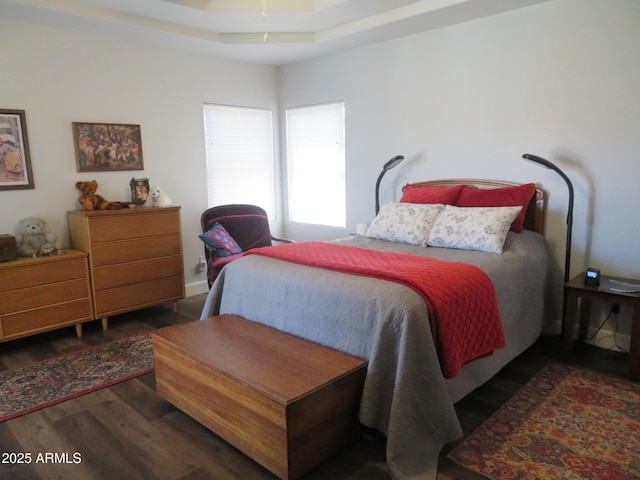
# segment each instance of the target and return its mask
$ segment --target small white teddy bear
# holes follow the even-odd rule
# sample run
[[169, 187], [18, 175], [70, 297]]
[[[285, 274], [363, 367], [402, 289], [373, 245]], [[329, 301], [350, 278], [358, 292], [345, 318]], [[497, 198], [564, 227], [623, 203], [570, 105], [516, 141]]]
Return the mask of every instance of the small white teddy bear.
[[35, 257], [41, 255], [48, 255], [57, 251], [55, 244], [57, 237], [53, 234], [46, 231], [46, 223], [42, 218], [30, 217], [20, 220], [18, 228], [18, 233], [16, 240], [18, 251], [18, 255], [24, 257]]
[[158, 207], [168, 206], [172, 204], [172, 202], [168, 195], [158, 186], [153, 186], [150, 191], [150, 197], [154, 206], [160, 206]]

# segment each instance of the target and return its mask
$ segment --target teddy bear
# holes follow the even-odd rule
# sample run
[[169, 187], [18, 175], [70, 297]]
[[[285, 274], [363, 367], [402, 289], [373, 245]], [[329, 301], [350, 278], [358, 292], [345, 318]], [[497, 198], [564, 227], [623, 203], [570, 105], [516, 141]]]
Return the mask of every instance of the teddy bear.
[[48, 255], [57, 251], [55, 244], [57, 236], [46, 231], [46, 223], [43, 219], [35, 217], [29, 217], [19, 221], [18, 232], [16, 236], [16, 240], [18, 255], [22, 257], [35, 257], [39, 255]]
[[90, 181], [77, 181], [75, 187], [83, 193], [77, 198], [84, 211], [101, 210], [105, 210], [109, 208], [110, 202], [100, 195], [95, 193], [97, 191], [98, 185], [97, 181], [94, 180]]

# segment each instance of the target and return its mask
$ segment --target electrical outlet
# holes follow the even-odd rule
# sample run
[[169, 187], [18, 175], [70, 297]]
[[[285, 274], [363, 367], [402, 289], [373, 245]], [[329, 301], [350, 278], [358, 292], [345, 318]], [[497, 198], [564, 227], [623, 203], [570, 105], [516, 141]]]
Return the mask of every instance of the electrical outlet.
[[206, 265], [206, 260], [205, 256], [199, 256], [199, 265]]
[[613, 304], [611, 307], [611, 312], [615, 314], [619, 313], [620, 311], [620, 305], [618, 304]]

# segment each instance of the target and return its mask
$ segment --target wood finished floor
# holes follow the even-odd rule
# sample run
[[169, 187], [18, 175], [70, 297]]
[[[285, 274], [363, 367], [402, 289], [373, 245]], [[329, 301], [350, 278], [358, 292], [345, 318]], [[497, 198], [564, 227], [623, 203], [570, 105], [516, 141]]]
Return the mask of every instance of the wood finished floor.
[[[201, 425], [155, 394], [155, 374], [151, 373], [5, 422], [0, 423], [0, 461], [10, 453], [30, 453], [34, 461], [28, 465], [0, 464], [0, 479], [168, 479], [172, 480], [227, 479], [273, 480], [274, 476]], [[77, 339], [73, 327], [0, 344], [0, 370], [18, 367], [64, 353], [139, 333], [153, 330], [199, 317], [205, 296], [197, 295], [180, 301], [178, 313], [174, 313], [170, 305], [159, 306], [110, 318], [109, 329], [103, 333], [98, 320], [84, 325], [84, 337]], [[455, 405], [465, 435], [476, 429], [547, 363], [561, 360], [561, 350], [556, 341], [542, 340], [513, 361], [487, 383]], [[373, 431], [363, 430], [357, 442], [304, 476], [304, 480], [383, 480], [390, 479], [384, 456], [385, 444], [383, 436]], [[576, 363], [595, 370], [626, 376], [627, 355], [591, 347], [574, 359]], [[483, 478], [456, 465], [445, 458], [454, 445], [443, 448], [438, 469], [438, 480], [474, 480]], [[81, 453], [81, 462], [64, 464], [34, 463], [38, 454], [68, 453], [72, 463], [74, 451]]]

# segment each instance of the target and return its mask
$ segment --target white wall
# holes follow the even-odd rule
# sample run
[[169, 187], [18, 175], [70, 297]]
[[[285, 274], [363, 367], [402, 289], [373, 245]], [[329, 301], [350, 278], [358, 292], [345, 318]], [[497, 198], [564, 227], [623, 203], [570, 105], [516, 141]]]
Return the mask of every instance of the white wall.
[[[407, 160], [384, 177], [381, 189], [381, 203], [399, 199], [404, 183], [437, 178], [488, 178], [537, 183], [550, 193], [546, 232], [554, 263], [556, 303], [561, 301], [568, 194], [565, 182], [553, 172], [520, 159], [525, 151], [550, 159], [566, 172], [575, 187], [572, 276], [593, 265], [608, 274], [640, 278], [639, 232], [640, 128], [640, 2], [634, 0], [556, 0], [544, 4], [281, 68], [281, 108], [339, 100], [346, 101], [347, 183], [347, 229], [340, 231], [287, 223], [284, 234], [300, 238], [331, 238], [355, 229], [356, 223], [370, 222], [374, 214], [374, 184], [384, 162], [396, 154], [404, 154]], [[621, 330], [629, 332], [629, 313], [623, 306]]]
[[[128, 180], [133, 176], [146, 176], [166, 190], [182, 210], [186, 281], [190, 294], [207, 285], [195, 264], [202, 248], [198, 238], [200, 213], [206, 205], [202, 103], [211, 102], [279, 108], [281, 122], [284, 108], [344, 99], [347, 109], [347, 229], [331, 229], [286, 223], [285, 235], [295, 239], [331, 239], [355, 230], [356, 223], [370, 222], [374, 214], [374, 184], [384, 161], [399, 153], [408, 159], [384, 178], [381, 191], [382, 203], [398, 199], [405, 182], [450, 177], [473, 177], [536, 182], [550, 193], [546, 235], [553, 257], [557, 300], [561, 298], [567, 194], [565, 182], [552, 172], [520, 160], [523, 152], [535, 153], [555, 162], [572, 178], [576, 192], [572, 276], [592, 265], [610, 274], [640, 278], [640, 257], [637, 253], [640, 197], [638, 155], [640, 148], [640, 29], [640, 3], [636, 0], [553, 0], [539, 5], [277, 69], [221, 60], [0, 19], [3, 73], [0, 77], [0, 107], [26, 110], [36, 190], [0, 191], [0, 233], [11, 233], [20, 218], [33, 215], [44, 217], [65, 246], [67, 242], [65, 211], [77, 208], [75, 181], [95, 178], [100, 184], [99, 193], [111, 200], [128, 200]], [[77, 173], [70, 130], [72, 121], [139, 123], [142, 127], [145, 168], [144, 172]], [[623, 306], [621, 330], [629, 332], [629, 312]]]
[[[0, 40], [3, 46], [2, 71], [0, 78], [0, 107], [25, 110], [35, 185], [35, 190], [0, 191], [0, 233], [13, 233], [19, 219], [29, 216], [39, 216], [47, 221], [48, 229], [60, 237], [58, 246], [69, 246], [65, 211], [79, 209], [75, 181], [95, 179], [99, 182], [98, 192], [110, 201], [130, 201], [128, 182], [131, 177], [147, 177], [166, 191], [174, 203], [181, 206], [185, 270], [188, 294], [207, 290], [205, 275], [197, 266], [198, 256], [202, 255], [202, 242], [198, 239], [200, 214], [207, 206], [204, 132], [202, 106], [206, 102], [277, 108], [277, 68], [228, 61], [118, 41], [113, 39], [0, 19]], [[145, 171], [77, 173], [70, 125], [73, 121], [141, 124]]]

